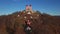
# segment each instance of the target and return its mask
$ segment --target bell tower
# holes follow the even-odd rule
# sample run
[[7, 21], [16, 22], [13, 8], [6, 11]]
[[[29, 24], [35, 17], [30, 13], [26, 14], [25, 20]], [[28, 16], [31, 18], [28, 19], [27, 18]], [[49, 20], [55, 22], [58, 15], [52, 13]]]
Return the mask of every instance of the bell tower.
[[[29, 4], [26, 5], [25, 10], [27, 14], [32, 14], [33, 13], [32, 6], [30, 3], [30, 1], [27, 0], [27, 3]], [[29, 3], [28, 3], [28, 2], [29, 2]]]
[[28, 14], [32, 14], [33, 13], [32, 9], [32, 5], [26, 5], [26, 9], [25, 9], [27, 13]]
[[32, 11], [32, 5], [26, 5], [26, 13], [28, 11]]

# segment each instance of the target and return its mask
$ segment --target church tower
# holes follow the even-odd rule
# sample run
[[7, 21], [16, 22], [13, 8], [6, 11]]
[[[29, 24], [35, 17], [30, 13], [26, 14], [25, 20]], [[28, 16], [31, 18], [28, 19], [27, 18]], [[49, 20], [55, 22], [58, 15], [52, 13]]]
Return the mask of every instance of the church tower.
[[26, 11], [32, 11], [32, 5], [26, 5]]
[[26, 10], [27, 14], [32, 14], [33, 13], [32, 9], [32, 5], [26, 5]]
[[26, 5], [26, 10], [27, 14], [32, 14], [33, 13], [32, 9], [32, 5]]

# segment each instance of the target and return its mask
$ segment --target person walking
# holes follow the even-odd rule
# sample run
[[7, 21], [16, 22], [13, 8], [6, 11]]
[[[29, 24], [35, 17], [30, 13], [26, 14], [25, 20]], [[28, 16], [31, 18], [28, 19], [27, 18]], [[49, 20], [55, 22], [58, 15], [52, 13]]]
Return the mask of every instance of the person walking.
[[30, 27], [31, 23], [28, 19], [26, 22], [25, 20], [25, 24], [26, 24], [24, 28], [24, 29], [26, 33], [27, 34], [31, 34], [32, 30], [32, 29], [31, 25]]

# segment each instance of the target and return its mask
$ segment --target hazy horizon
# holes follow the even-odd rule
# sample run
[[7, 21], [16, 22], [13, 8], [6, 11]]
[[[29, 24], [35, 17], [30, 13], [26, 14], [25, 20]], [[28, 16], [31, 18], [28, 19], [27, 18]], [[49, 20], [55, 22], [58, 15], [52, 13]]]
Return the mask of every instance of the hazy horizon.
[[31, 3], [33, 10], [37, 10], [41, 12], [42, 13], [46, 13], [52, 15], [60, 15], [60, 0], [0, 0], [0, 15], [4, 15], [13, 13], [17, 11], [25, 10], [25, 6], [28, 5], [30, 5]]

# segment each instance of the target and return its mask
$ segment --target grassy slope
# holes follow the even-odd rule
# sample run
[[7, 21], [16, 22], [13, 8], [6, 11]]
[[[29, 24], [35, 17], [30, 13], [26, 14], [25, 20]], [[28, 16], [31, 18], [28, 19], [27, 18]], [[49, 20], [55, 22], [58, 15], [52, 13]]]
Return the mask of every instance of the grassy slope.
[[[44, 14], [42, 14], [39, 16], [39, 18], [36, 19], [31, 19], [32, 23], [31, 25], [33, 29], [33, 32], [34, 34], [60, 34], [60, 16], [50, 16], [50, 15], [44, 15]], [[16, 30], [15, 34], [25, 34], [25, 33], [22, 26], [22, 24], [24, 24], [24, 19], [21, 19], [24, 16], [22, 13], [15, 13], [7, 16], [0, 16], [0, 34], [8, 34], [8, 32], [11, 32], [11, 31], [14, 32], [14, 30]], [[22, 17], [17, 17], [18, 14], [22, 15]], [[8, 32], [7, 32], [8, 29]], [[19, 24], [21, 24], [19, 25]], [[16, 26], [14, 27], [14, 26]], [[7, 28], [9, 28], [7, 29]]]

